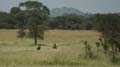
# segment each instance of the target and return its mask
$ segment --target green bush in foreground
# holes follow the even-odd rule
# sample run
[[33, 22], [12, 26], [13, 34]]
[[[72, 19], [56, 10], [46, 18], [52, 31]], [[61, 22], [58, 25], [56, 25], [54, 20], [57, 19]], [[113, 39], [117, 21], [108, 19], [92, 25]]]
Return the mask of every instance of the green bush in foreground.
[[112, 60], [111, 58], [112, 63], [120, 65], [120, 57], [118, 56], [114, 56], [116, 57], [112, 57]]

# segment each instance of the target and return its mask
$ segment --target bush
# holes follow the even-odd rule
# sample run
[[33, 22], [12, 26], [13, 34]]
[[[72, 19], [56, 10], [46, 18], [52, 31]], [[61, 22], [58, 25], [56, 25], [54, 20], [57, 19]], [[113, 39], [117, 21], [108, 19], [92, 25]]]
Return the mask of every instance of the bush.
[[89, 58], [93, 58], [92, 59], [96, 57], [94, 56], [93, 53], [91, 49], [91, 46], [89, 45], [87, 41], [84, 42], [85, 46], [85, 57]]
[[120, 56], [114, 56], [116, 57], [112, 57], [111, 62], [112, 60], [112, 63], [120, 65]]

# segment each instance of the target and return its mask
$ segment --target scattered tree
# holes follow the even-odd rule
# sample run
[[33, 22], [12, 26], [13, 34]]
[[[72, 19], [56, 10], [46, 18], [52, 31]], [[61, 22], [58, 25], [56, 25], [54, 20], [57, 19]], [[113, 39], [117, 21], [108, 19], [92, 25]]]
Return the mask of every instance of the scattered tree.
[[43, 40], [44, 38], [44, 33], [45, 29], [44, 25], [44, 21], [47, 20], [49, 13], [49, 9], [44, 5], [40, 2], [34, 1], [25, 1], [27, 2], [20, 3], [21, 8], [25, 8], [25, 10], [23, 10], [27, 13], [25, 13], [27, 16], [26, 20], [27, 18], [27, 29], [28, 27], [30, 37], [33, 37], [35, 41], [35, 45], [37, 45], [37, 42], [38, 38]]

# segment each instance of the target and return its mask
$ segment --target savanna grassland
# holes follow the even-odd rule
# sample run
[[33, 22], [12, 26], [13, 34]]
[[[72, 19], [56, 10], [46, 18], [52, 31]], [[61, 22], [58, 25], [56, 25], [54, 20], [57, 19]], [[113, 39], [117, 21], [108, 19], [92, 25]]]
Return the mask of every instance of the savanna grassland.
[[[95, 43], [101, 35], [98, 32], [94, 31], [77, 30], [71, 31], [73, 30], [50, 30], [45, 32], [45, 38], [43, 41], [39, 40], [39, 44], [43, 44], [40, 51], [36, 50], [36, 47], [38, 46], [34, 46], [34, 40], [27, 38], [22, 39], [22, 40], [17, 38], [17, 30], [0, 30], [0, 67], [38, 67], [42, 66], [45, 67], [49, 66], [53, 67], [59, 67], [68, 66], [66, 67], [73, 66], [71, 67], [80, 66], [92, 66], [99, 67], [97, 66], [105, 67], [114, 66], [118, 66], [111, 63], [113, 62], [110, 62], [110, 56], [106, 56], [103, 51], [101, 47], [99, 50], [98, 52]], [[84, 42], [86, 39], [91, 46], [94, 57], [92, 58], [86, 58], [85, 55], [85, 49]], [[58, 47], [59, 48], [55, 49], [52, 48], [55, 43], [56, 43]]]

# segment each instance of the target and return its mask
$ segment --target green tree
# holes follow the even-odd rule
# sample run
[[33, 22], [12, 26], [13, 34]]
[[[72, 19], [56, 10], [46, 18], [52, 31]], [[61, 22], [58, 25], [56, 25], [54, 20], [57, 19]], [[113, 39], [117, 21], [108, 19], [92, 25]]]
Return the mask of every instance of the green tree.
[[47, 20], [49, 13], [49, 9], [44, 5], [40, 2], [34, 1], [28, 1], [24, 2], [19, 4], [21, 5], [18, 5], [22, 8], [25, 8], [25, 11], [24, 9], [27, 23], [27, 27], [29, 31], [30, 37], [33, 37], [35, 41], [35, 45], [37, 45], [37, 41], [39, 37], [39, 39], [44, 39], [44, 33], [45, 29], [44, 25], [44, 21]]
[[109, 48], [110, 47], [111, 47], [113, 54], [114, 57], [117, 51], [118, 53], [118, 48], [120, 51], [120, 41], [119, 43], [120, 37], [120, 16], [117, 14], [97, 14], [96, 16], [97, 28], [102, 34], [102, 35], [104, 39], [105, 44], [107, 44]]

